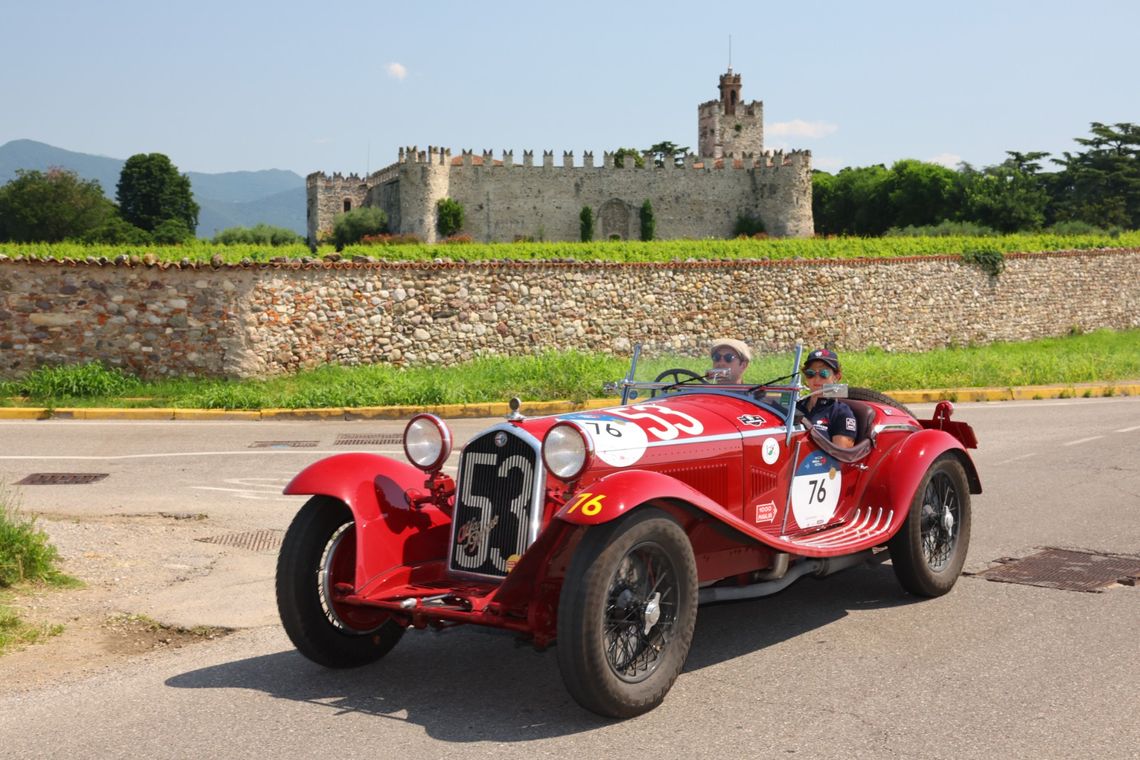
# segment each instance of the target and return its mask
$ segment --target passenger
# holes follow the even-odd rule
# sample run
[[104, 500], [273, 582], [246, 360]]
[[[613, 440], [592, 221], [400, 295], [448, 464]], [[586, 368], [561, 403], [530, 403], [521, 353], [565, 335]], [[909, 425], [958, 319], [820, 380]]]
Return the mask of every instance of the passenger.
[[[857, 421], [850, 407], [840, 399], [824, 398], [818, 395], [813, 395], [798, 402], [797, 407], [815, 427], [828, 434], [833, 444], [842, 448], [853, 448], [857, 432]], [[820, 391], [825, 384], [838, 382], [842, 376], [838, 357], [833, 351], [826, 349], [817, 349], [809, 354], [804, 362], [803, 373], [809, 390], [814, 393]]]
[[719, 384], [741, 384], [743, 374], [751, 359], [751, 353], [748, 347], [743, 341], [729, 338], [723, 338], [713, 341], [710, 347], [710, 354], [713, 366], [706, 376]]

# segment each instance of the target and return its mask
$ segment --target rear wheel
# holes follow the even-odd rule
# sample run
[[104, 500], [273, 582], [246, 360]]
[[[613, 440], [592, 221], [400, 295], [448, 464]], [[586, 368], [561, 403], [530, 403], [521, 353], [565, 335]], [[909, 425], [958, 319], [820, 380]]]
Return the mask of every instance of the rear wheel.
[[606, 717], [627, 718], [642, 714], [661, 703], [685, 664], [695, 626], [697, 602], [697, 572], [693, 553], [685, 531], [662, 511], [643, 507], [624, 519], [587, 529], [570, 566], [561, 594], [558, 616], [558, 660], [563, 679], [570, 694], [585, 708]]
[[889, 542], [890, 555], [896, 576], [905, 590], [920, 596], [933, 597], [945, 594], [954, 586], [964, 564], [969, 542], [971, 523], [970, 497], [966, 475], [960, 462], [951, 455], [943, 455], [931, 465], [915, 493], [904, 526]]
[[384, 610], [339, 602], [334, 591], [337, 584], [353, 585], [355, 577], [356, 539], [352, 513], [343, 502], [324, 496], [314, 496], [303, 506], [286, 532], [278, 560], [276, 585], [278, 609], [285, 631], [300, 653], [316, 663], [333, 668], [355, 667], [373, 662], [384, 656], [398, 642], [404, 631]]

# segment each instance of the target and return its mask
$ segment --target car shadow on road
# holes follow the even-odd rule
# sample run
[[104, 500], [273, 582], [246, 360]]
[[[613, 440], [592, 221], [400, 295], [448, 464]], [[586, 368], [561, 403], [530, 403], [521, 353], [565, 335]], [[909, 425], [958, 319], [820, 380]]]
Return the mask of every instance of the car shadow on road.
[[[321, 667], [290, 651], [238, 660], [169, 677], [165, 685], [182, 689], [254, 689], [279, 699], [309, 703], [339, 713], [361, 713], [417, 724], [434, 739], [452, 742], [496, 741], [513, 742], [569, 735], [594, 730], [611, 722], [577, 707], [562, 685], [554, 649], [540, 654], [528, 646], [513, 648], [511, 634], [469, 625], [440, 632], [409, 632], [382, 662], [362, 668], [336, 671]], [[914, 600], [900, 591], [889, 568], [879, 567], [853, 569], [821, 583], [804, 579], [778, 595], [762, 599], [701, 607], [694, 640], [682, 678], [689, 673], [740, 657], [762, 657], [771, 646], [843, 619], [851, 610], [902, 605]]]

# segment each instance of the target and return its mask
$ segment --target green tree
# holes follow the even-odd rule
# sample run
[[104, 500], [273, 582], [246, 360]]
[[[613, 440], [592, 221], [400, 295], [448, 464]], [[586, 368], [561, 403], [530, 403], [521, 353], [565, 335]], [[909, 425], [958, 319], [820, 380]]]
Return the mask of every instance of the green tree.
[[937, 164], [908, 159], [897, 161], [892, 167], [885, 188], [892, 227], [921, 226], [933, 225], [944, 220], [956, 218], [962, 204], [962, 187], [960, 175], [953, 170]]
[[672, 161], [676, 167], [684, 164], [684, 156], [689, 152], [690, 148], [686, 146], [681, 147], [670, 141], [665, 141], [652, 145], [647, 152], [653, 156], [655, 166], [664, 168], [666, 160]]
[[366, 235], [375, 235], [387, 232], [388, 219], [386, 213], [382, 209], [374, 207], [360, 207], [339, 215], [334, 219], [333, 232], [333, 242], [339, 252], [346, 246], [357, 243]]
[[442, 237], [446, 238], [455, 235], [462, 229], [464, 222], [464, 209], [460, 203], [450, 198], [442, 198], [437, 203], [437, 230]]
[[642, 205], [639, 212], [640, 222], [640, 240], [645, 241], [652, 241], [655, 237], [655, 214], [650, 200], [646, 199]]
[[824, 235], [854, 235], [871, 236], [883, 234], [891, 225], [887, 193], [887, 183], [890, 173], [882, 164], [868, 167], [845, 168], [835, 175], [819, 172], [813, 173], [813, 210], [816, 234]]
[[193, 233], [182, 219], [166, 219], [158, 224], [152, 233], [152, 237], [155, 243], [163, 245], [174, 245], [183, 243], [193, 238]]
[[146, 245], [154, 242], [153, 235], [123, 220], [116, 207], [113, 214], [109, 215], [103, 223], [82, 236], [81, 241], [87, 243], [117, 244], [128, 245]]
[[624, 167], [624, 163], [626, 156], [631, 157], [634, 161], [635, 168], [643, 168], [645, 163], [644, 157], [641, 152], [634, 148], [618, 148], [614, 153], [614, 163], [616, 167], [620, 168]]
[[595, 232], [595, 223], [593, 211], [590, 206], [583, 206], [579, 216], [580, 220], [580, 240], [583, 242], [588, 242], [593, 240]]
[[304, 238], [292, 230], [286, 228], [260, 223], [251, 228], [243, 227], [232, 227], [221, 231], [213, 238], [213, 242], [219, 244], [252, 244], [278, 246], [305, 243]]
[[117, 187], [117, 197], [122, 217], [128, 222], [148, 232], [153, 232], [162, 222], [172, 219], [182, 221], [192, 234], [197, 227], [199, 207], [194, 200], [188, 176], [179, 173], [168, 157], [159, 153], [132, 155], [124, 164]]
[[1042, 157], [1046, 154], [1021, 154], [1007, 152], [1011, 157], [999, 165], [987, 167], [979, 171], [964, 163], [961, 169], [964, 192], [963, 216], [968, 220], [981, 224], [1003, 233], [1039, 229], [1044, 223], [1049, 196], [1044, 183], [1033, 170], [1035, 159], [1026, 160], [1026, 156]]
[[1075, 139], [1088, 150], [1076, 154], [1065, 152], [1062, 159], [1053, 159], [1064, 168], [1052, 184], [1058, 219], [1082, 221], [1102, 227], [1120, 226], [1140, 229], [1140, 126], [1130, 123], [1106, 124], [1091, 122], [1092, 137]]
[[17, 170], [17, 178], [0, 188], [0, 239], [18, 242], [57, 242], [70, 238], [80, 238], [98, 227], [115, 214], [114, 206], [104, 195], [99, 183], [93, 180], [81, 180], [76, 173], [58, 168], [50, 168], [46, 173], [33, 170]]

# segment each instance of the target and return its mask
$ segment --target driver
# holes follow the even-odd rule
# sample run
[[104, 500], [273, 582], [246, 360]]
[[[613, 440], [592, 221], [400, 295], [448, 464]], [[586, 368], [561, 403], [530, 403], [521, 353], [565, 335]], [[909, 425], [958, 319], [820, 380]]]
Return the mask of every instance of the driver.
[[743, 341], [730, 338], [721, 338], [713, 341], [710, 346], [710, 356], [713, 367], [705, 376], [720, 384], [741, 384], [743, 374], [751, 359], [751, 353], [749, 347]]
[[842, 376], [837, 355], [829, 349], [817, 349], [807, 356], [803, 368], [806, 383], [813, 395], [799, 401], [796, 406], [808, 419], [812, 425], [828, 434], [833, 444], [842, 448], [849, 448], [854, 446], [857, 427], [856, 419], [850, 407], [840, 399], [824, 398], [817, 394], [825, 384], [838, 382]]

